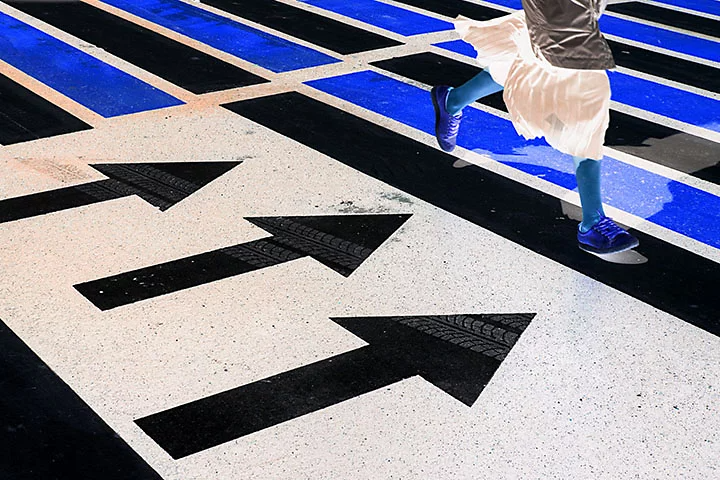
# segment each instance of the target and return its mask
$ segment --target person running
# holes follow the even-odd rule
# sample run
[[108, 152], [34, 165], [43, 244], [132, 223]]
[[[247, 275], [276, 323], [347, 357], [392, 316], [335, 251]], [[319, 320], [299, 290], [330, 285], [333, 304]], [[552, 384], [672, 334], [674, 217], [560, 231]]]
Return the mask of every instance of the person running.
[[461, 38], [476, 49], [479, 63], [487, 68], [456, 89], [443, 85], [432, 87], [431, 95], [435, 113], [436, 138], [441, 148], [448, 153], [455, 148], [464, 107], [483, 97], [501, 90], [516, 132], [528, 139], [543, 137], [551, 147], [573, 157], [582, 210], [582, 220], [578, 227], [577, 240], [582, 250], [601, 254], [622, 252], [639, 246], [639, 241], [604, 214], [601, 197], [600, 170], [605, 132], [609, 124], [610, 85], [606, 70], [616, 67], [612, 53], [598, 26], [598, 20], [604, 11], [608, 0], [522, 0], [523, 10], [488, 21], [476, 21], [460, 16], [455, 21], [455, 27]]

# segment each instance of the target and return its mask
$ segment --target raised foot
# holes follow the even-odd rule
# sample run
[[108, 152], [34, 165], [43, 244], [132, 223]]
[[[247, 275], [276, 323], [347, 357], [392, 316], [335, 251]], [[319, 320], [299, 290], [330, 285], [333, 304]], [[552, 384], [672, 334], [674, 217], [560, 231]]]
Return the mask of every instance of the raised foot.
[[431, 96], [435, 112], [435, 133], [438, 143], [443, 151], [450, 152], [455, 149], [460, 123], [462, 119], [462, 111], [455, 115], [451, 115], [446, 109], [446, 103], [448, 95], [451, 89], [449, 86], [442, 85], [433, 87], [431, 91]]

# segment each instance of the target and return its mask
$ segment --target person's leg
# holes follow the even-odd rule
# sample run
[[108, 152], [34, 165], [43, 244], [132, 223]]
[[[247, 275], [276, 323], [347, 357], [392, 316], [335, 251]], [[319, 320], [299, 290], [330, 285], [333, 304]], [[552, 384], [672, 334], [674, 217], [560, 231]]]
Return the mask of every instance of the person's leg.
[[611, 219], [605, 216], [602, 205], [600, 179], [600, 161], [591, 159], [574, 156], [576, 177], [581, 203], [583, 217], [578, 229], [577, 237], [580, 248], [587, 251], [602, 254], [622, 252], [638, 246], [639, 242], [635, 237], [620, 227]]
[[501, 90], [503, 87], [495, 82], [487, 70], [483, 71], [458, 88], [453, 88], [446, 85], [434, 86], [431, 91], [431, 96], [435, 112], [435, 132], [438, 143], [443, 150], [447, 152], [453, 151], [455, 147], [460, 124], [462, 117], [462, 109], [478, 99]]
[[593, 225], [597, 224], [604, 215], [601, 197], [600, 174], [600, 161], [574, 156], [575, 172], [581, 203], [583, 218], [579, 228], [581, 232], [587, 232]]
[[487, 69], [481, 72], [460, 86], [455, 88], [450, 89], [446, 101], [446, 108], [449, 114], [456, 115], [466, 106], [474, 102], [479, 99], [502, 90], [503, 86], [495, 82]]

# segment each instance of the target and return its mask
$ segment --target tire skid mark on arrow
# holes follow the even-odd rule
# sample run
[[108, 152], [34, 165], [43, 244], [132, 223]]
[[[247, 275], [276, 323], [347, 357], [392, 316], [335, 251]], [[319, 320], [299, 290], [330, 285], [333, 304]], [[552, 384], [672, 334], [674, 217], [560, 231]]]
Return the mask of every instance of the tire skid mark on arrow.
[[110, 164], [96, 164], [91, 166], [109, 178], [104, 180], [12, 198], [0, 200], [0, 223], [4, 223], [116, 199], [133, 195], [137, 195], [163, 212], [243, 162], [169, 162], [164, 163]]
[[521, 313], [517, 314], [496, 314], [433, 316], [332, 318], [335, 322], [367, 342], [367, 346], [136, 420], [138, 426], [176, 460], [342, 402], [418, 375], [468, 406], [472, 406], [499, 366], [536, 314]]
[[247, 218], [247, 220], [273, 234], [273, 236], [132, 271], [75, 285], [75, 289], [101, 310], [106, 310], [280, 264], [309, 256], [344, 276], [348, 276], [356, 269], [409, 218], [409, 214], [360, 215]]

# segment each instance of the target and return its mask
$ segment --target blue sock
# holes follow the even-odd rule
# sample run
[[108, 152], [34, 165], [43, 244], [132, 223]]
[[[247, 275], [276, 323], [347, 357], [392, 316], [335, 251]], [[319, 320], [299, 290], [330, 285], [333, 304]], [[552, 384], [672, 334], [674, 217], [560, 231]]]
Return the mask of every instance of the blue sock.
[[455, 115], [468, 105], [479, 99], [503, 89], [503, 87], [495, 82], [487, 70], [483, 70], [461, 86], [450, 90], [446, 103], [446, 109], [451, 115]]
[[581, 232], [586, 232], [599, 221], [604, 214], [601, 197], [600, 176], [600, 161], [578, 157], [573, 157], [575, 164], [576, 179], [580, 196], [583, 218], [579, 228]]

